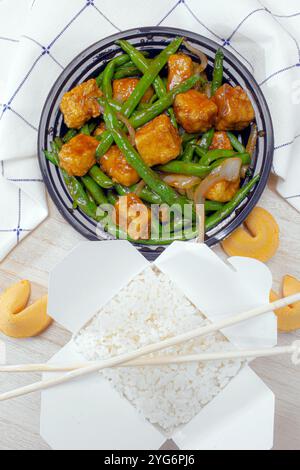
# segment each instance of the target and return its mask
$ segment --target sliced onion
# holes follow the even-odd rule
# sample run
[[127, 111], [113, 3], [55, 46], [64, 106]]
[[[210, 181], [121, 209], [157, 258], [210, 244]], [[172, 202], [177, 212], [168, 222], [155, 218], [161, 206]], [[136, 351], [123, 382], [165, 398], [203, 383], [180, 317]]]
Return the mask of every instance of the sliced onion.
[[119, 112], [116, 113], [118, 119], [122, 122], [123, 122], [127, 129], [130, 137], [130, 141], [131, 145], [135, 146], [135, 130], [128, 119], [122, 114]]
[[257, 144], [258, 136], [258, 129], [256, 124], [253, 124], [251, 128], [251, 132], [249, 138], [246, 149], [246, 152], [252, 157], [254, 153]]
[[185, 41], [183, 41], [184, 46], [193, 54], [199, 58], [200, 62], [200, 66], [198, 70], [199, 73], [203, 72], [207, 67], [208, 63], [208, 60], [206, 55], [200, 50], [191, 45], [189, 42]]
[[194, 176], [190, 176], [174, 174], [166, 174], [161, 177], [162, 180], [172, 187], [176, 188], [177, 189], [187, 190], [192, 188], [200, 184], [201, 180], [200, 178]]
[[135, 190], [134, 193], [136, 196], [140, 197], [141, 195], [141, 193], [146, 184], [144, 180], [141, 180], [137, 185]]
[[218, 183], [222, 181], [234, 182], [239, 180], [242, 163], [241, 159], [237, 158], [231, 158], [224, 161], [220, 166], [215, 168], [200, 184], [195, 192], [194, 196], [194, 200], [195, 204], [204, 204], [205, 197], [209, 190], [213, 187]]

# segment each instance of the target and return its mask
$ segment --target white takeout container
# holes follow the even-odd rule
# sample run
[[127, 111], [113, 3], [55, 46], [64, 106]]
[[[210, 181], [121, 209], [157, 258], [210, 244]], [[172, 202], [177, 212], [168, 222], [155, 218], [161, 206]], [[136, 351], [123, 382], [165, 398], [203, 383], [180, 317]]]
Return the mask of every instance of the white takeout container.
[[[154, 450], [160, 448], [166, 440], [166, 436], [148, 421], [98, 373], [42, 392], [41, 415], [41, 435], [54, 450]], [[224, 262], [208, 246], [191, 243], [175, 242], [154, 263], [159, 269], [170, 277], [193, 303], [213, 322], [269, 302], [269, 294], [272, 283], [271, 273], [263, 263], [247, 258], [233, 257]], [[75, 334], [116, 294], [135, 276], [149, 266], [149, 262], [127, 241], [107, 241], [103, 242], [82, 242], [52, 272], [50, 276], [48, 311], [50, 315], [59, 323]], [[195, 418], [175, 432], [172, 439], [181, 450], [223, 449], [264, 450], [273, 447], [274, 395], [249, 366], [245, 366], [240, 372]], [[275, 315], [270, 313], [222, 331], [235, 346], [242, 349], [271, 347], [277, 344], [277, 324]], [[64, 363], [85, 362], [84, 358], [76, 350], [75, 344], [72, 340], [53, 357], [50, 363]], [[45, 374], [45, 379], [60, 374]]]

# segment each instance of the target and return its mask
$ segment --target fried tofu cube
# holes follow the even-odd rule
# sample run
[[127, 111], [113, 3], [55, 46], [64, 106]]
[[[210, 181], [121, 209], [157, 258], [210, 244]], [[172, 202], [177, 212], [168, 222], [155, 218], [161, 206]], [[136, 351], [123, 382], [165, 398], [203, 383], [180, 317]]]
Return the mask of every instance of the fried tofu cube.
[[99, 144], [99, 142], [93, 137], [82, 134], [78, 134], [67, 143], [63, 146], [59, 154], [60, 166], [71, 176], [84, 176], [91, 168], [96, 162], [96, 150]]
[[[121, 103], [123, 103], [128, 100], [132, 93], [136, 87], [140, 80], [137, 78], [124, 78], [122, 79], [117, 79], [113, 81], [113, 99]], [[142, 103], [147, 103], [152, 97], [154, 93], [153, 88], [149, 87], [141, 100]]]
[[64, 121], [69, 128], [79, 129], [88, 121], [92, 118], [97, 118], [100, 114], [100, 106], [97, 100], [102, 94], [102, 93], [98, 87], [96, 80], [92, 79], [77, 86], [63, 96], [60, 108], [64, 116]]
[[231, 200], [235, 195], [239, 189], [240, 187], [240, 179], [234, 182], [222, 181], [221, 181], [217, 183], [210, 189], [206, 195], [206, 199], [213, 201], [224, 203], [231, 201]]
[[255, 113], [251, 102], [247, 94], [240, 86], [232, 87], [225, 83], [223, 86], [219, 88], [212, 99], [216, 104], [218, 108], [218, 113], [216, 121], [216, 128], [219, 130], [242, 130], [249, 126], [251, 122], [255, 119]]
[[193, 62], [191, 58], [185, 54], [180, 53], [171, 55], [168, 61], [168, 75], [167, 90], [171, 90], [178, 85], [192, 76], [194, 71], [194, 66]]
[[121, 184], [128, 187], [138, 182], [140, 178], [138, 174], [127, 162], [125, 157], [116, 145], [115, 145], [110, 148], [106, 154], [102, 156], [100, 160], [100, 164], [102, 171], [106, 173], [113, 181]]
[[188, 133], [206, 132], [213, 127], [218, 111], [217, 105], [210, 99], [206, 95], [195, 90], [189, 90], [188, 92], [177, 95], [174, 102], [174, 110], [177, 121]]
[[176, 158], [180, 154], [181, 148], [181, 138], [177, 129], [174, 128], [168, 116], [162, 114], [151, 121], [137, 131], [135, 140], [137, 149], [143, 159], [148, 166], [152, 166], [160, 164], [164, 164]]
[[221, 132], [215, 132], [210, 149], [211, 150], [223, 149], [224, 150], [232, 150], [233, 148], [231, 144], [230, 140], [226, 132], [225, 132], [219, 131]]
[[121, 228], [126, 231], [133, 240], [148, 239], [151, 231], [151, 210], [142, 202], [140, 198], [133, 193], [128, 194], [128, 195], [120, 197], [115, 206], [114, 222]]

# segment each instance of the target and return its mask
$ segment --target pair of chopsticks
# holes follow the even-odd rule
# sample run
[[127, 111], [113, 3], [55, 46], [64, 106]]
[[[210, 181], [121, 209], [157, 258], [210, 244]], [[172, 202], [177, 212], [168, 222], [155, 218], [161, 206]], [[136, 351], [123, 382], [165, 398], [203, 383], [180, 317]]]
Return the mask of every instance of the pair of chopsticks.
[[[187, 355], [184, 356], [176, 355], [161, 356], [152, 358], [138, 359], [125, 363], [120, 364], [116, 367], [133, 367], [160, 366], [174, 364], [181, 364], [197, 362], [205, 362], [219, 360], [242, 359], [248, 359], [262, 357], [268, 357], [282, 355], [292, 355], [292, 362], [296, 365], [300, 364], [300, 341], [296, 341], [290, 345], [282, 347], [276, 347], [268, 349], [226, 351], [214, 353], [206, 353]], [[17, 373], [40, 372], [68, 372], [85, 368], [92, 365], [95, 366], [102, 364], [99, 360], [94, 362], [75, 363], [66, 365], [54, 364], [35, 364], [4, 366], [0, 367], [0, 373]]]
[[47, 389], [93, 373], [98, 372], [106, 368], [119, 367], [154, 366], [214, 360], [261, 357], [265, 357], [283, 354], [291, 354], [294, 364], [300, 364], [300, 342], [298, 341], [289, 346], [262, 350], [238, 351], [214, 353], [203, 354], [187, 356], [169, 356], [150, 358], [144, 358], [142, 357], [185, 342], [223, 329], [270, 312], [287, 306], [300, 301], [300, 293], [278, 300], [274, 302], [228, 318], [207, 326], [198, 328], [180, 335], [141, 348], [135, 351], [101, 361], [85, 364], [57, 365], [50, 365], [36, 364], [20, 366], [4, 366], [0, 367], [0, 372], [30, 372], [37, 371], [60, 372], [67, 372], [64, 375], [54, 378], [38, 382], [0, 395], [0, 401], [4, 401], [15, 398], [35, 392]]

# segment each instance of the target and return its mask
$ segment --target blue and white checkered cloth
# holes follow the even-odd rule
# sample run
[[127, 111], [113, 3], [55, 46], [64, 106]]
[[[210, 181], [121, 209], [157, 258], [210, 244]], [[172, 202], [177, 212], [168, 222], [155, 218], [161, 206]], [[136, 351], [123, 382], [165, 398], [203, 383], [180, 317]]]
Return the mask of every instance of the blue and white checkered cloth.
[[260, 0], [212, 0], [204, 3], [197, 0], [92, 0], [0, 0], [0, 55], [1, 63], [0, 86], [1, 119], [0, 124], [0, 159], [2, 163], [0, 185], [0, 260], [4, 257], [18, 242], [46, 218], [48, 212], [44, 189], [36, 158], [37, 129], [42, 108], [51, 86], [67, 64], [81, 51], [98, 40], [119, 31], [139, 26], [161, 25], [178, 27], [196, 32], [215, 40], [240, 58], [257, 79], [270, 105], [275, 127], [275, 158], [273, 170], [279, 177], [278, 192], [300, 211], [300, 0]]

